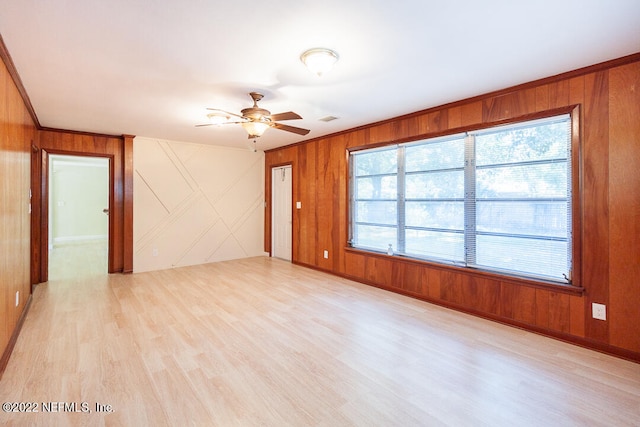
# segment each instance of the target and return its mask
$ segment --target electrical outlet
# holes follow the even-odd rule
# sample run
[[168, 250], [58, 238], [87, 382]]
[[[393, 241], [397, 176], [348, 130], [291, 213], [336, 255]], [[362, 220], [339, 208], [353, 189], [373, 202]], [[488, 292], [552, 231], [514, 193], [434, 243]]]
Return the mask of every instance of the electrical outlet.
[[157, 248], [153, 248], [152, 251], [152, 255], [153, 257], [157, 257], [158, 255], [158, 250]]
[[597, 319], [605, 321], [606, 319], [606, 305], [602, 304], [594, 303], [592, 303], [592, 318]]
[[298, 201], [296, 203], [296, 209], [301, 209], [301, 203], [302, 202]]
[[15, 300], [15, 306], [18, 307], [19, 305], [20, 298], [19, 291], [16, 291]]
[[329, 258], [329, 254], [328, 250], [324, 250], [324, 254], [323, 255], [325, 259], [328, 259]]

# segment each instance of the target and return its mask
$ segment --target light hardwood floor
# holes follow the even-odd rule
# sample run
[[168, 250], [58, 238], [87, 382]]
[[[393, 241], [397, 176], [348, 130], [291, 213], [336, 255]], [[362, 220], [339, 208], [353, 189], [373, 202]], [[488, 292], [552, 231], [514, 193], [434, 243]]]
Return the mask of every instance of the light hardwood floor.
[[57, 245], [49, 251], [49, 280], [52, 281], [71, 279], [71, 280], [88, 276], [102, 275], [106, 275], [108, 270], [108, 239]]
[[[28, 317], [0, 385], [0, 402], [37, 402], [40, 413], [0, 413], [1, 425], [242, 426], [528, 426], [640, 426], [640, 365], [585, 349], [270, 258], [261, 257], [156, 272], [108, 276], [88, 268], [79, 277], [56, 279], [37, 287]], [[86, 401], [92, 413], [43, 413], [43, 402], [76, 402], [78, 411]], [[112, 405], [113, 413], [96, 413], [96, 403]]]

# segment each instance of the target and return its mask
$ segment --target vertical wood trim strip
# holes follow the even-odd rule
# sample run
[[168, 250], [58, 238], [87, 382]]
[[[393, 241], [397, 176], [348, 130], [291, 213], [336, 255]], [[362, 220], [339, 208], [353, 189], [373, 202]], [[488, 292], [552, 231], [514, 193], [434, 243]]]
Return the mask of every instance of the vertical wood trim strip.
[[32, 197], [31, 202], [32, 209], [31, 218], [31, 247], [30, 274], [31, 278], [30, 283], [33, 285], [41, 282], [41, 253], [40, 249], [41, 243], [41, 203], [41, 189], [40, 185], [41, 179], [41, 152], [38, 143], [32, 146], [31, 165], [31, 193]]
[[48, 154], [46, 150], [41, 150], [40, 189], [40, 213], [40, 246], [39, 250], [40, 254], [40, 261], [39, 282], [44, 282], [48, 281], [48, 216], [49, 212], [48, 181]]
[[123, 135], [123, 164], [124, 194], [123, 240], [123, 273], [133, 273], [133, 192], [133, 175], [134, 171], [133, 160], [133, 151], [134, 135]]
[[608, 182], [609, 178], [608, 159], [609, 145], [608, 134], [609, 122], [608, 87], [608, 71], [602, 71], [585, 77], [584, 137], [582, 143], [584, 164], [583, 187], [583, 206], [584, 210], [582, 232], [583, 256], [582, 271], [587, 298], [585, 300], [586, 337], [609, 344], [609, 322], [593, 319], [591, 313], [591, 303], [598, 303], [608, 305], [609, 271], [609, 234]]
[[[609, 112], [611, 125], [609, 129], [609, 205], [610, 212], [609, 225], [610, 238], [609, 293], [609, 306], [610, 340], [612, 345], [640, 352], [640, 333], [637, 328], [640, 323], [640, 290], [638, 286], [640, 275], [640, 171], [637, 164], [640, 157], [640, 62], [610, 70]], [[635, 330], [627, 326], [636, 325]]]

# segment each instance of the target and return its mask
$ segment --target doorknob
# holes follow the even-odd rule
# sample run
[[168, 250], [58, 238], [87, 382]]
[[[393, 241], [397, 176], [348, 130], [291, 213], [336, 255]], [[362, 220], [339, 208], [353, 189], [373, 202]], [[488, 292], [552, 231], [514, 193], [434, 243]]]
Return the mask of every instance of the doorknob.
[[107, 215], [109, 215], [109, 209], [107, 208], [105, 208], [101, 211]]

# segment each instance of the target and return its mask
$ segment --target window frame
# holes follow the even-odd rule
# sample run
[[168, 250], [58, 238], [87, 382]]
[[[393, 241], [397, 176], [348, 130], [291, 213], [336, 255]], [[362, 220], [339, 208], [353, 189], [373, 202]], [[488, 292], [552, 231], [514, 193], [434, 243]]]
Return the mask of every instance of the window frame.
[[566, 283], [534, 276], [520, 275], [496, 269], [487, 269], [450, 262], [440, 262], [437, 258], [431, 257], [427, 258], [415, 257], [402, 254], [394, 254], [394, 258], [406, 262], [432, 266], [439, 268], [461, 270], [467, 273], [536, 286], [551, 287], [555, 289], [581, 293], [585, 290], [582, 286], [582, 258], [581, 254], [582, 240], [582, 168], [581, 141], [581, 112], [579, 104], [571, 106], [518, 116], [512, 118], [450, 129], [446, 131], [422, 134], [392, 141], [347, 148], [347, 236], [346, 249], [350, 251], [379, 256], [390, 257], [382, 250], [360, 246], [354, 247], [352, 243], [354, 226], [351, 213], [354, 191], [354, 183], [351, 159], [352, 153], [364, 150], [381, 149], [389, 149], [401, 144], [405, 145], [427, 139], [448, 139], [459, 135], [481, 131], [491, 128], [514, 125], [524, 122], [548, 119], [556, 116], [569, 115], [570, 143], [571, 154], [570, 161], [570, 184], [571, 223], [568, 232], [571, 236], [571, 246], [570, 250], [572, 260], [570, 280]]

